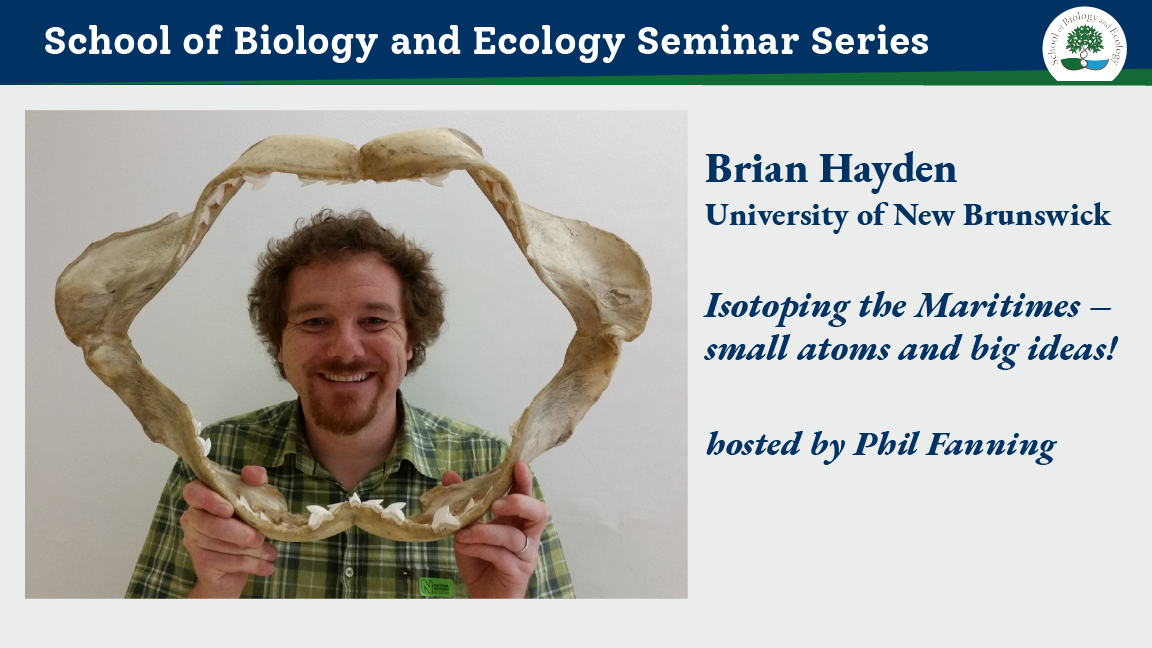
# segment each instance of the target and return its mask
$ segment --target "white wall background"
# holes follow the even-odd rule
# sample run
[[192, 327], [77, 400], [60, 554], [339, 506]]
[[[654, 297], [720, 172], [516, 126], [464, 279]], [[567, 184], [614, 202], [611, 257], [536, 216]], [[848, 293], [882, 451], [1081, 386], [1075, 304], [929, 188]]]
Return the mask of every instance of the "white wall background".
[[[614, 381], [568, 442], [534, 462], [570, 564], [579, 597], [684, 597], [687, 593], [685, 284], [686, 114], [679, 112], [27, 112], [25, 133], [26, 251], [25, 595], [29, 597], [120, 597], [123, 593], [175, 454], [147, 440], [127, 408], [84, 365], [81, 351], [67, 341], [53, 311], [55, 278], [90, 242], [191, 209], [204, 185], [252, 144], [274, 133], [316, 134], [359, 145], [391, 132], [442, 126], [458, 128], [481, 144], [488, 159], [510, 177], [522, 200], [546, 211], [590, 222], [627, 240], [643, 256], [653, 282], [653, 309], [646, 334], [625, 347]], [[456, 172], [439, 189], [420, 183], [302, 187], [294, 176], [277, 175], [258, 193], [247, 187], [235, 197], [187, 265], [143, 311], [129, 332], [146, 366], [182, 398], [201, 421], [212, 421], [294, 397], [291, 387], [277, 378], [246, 317], [246, 298], [257, 255], [270, 237], [287, 235], [295, 221], [327, 206], [343, 212], [361, 206], [432, 251], [439, 276], [448, 288], [447, 326], [424, 366], [403, 385], [410, 401], [502, 434], [559, 366], [574, 327], [565, 309], [535, 277], [497, 216], [465, 173]]]

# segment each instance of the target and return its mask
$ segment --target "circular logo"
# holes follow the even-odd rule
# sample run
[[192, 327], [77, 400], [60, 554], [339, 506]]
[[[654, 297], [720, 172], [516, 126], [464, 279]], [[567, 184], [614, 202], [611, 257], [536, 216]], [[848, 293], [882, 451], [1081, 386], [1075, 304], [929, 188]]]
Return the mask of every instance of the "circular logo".
[[1079, 7], [1065, 11], [1054, 19], [1045, 33], [1043, 43], [1043, 54], [1045, 66], [1057, 81], [1112, 81], [1123, 67], [1126, 58], [1127, 44], [1123, 31], [1118, 22], [1107, 13], [1093, 7]]

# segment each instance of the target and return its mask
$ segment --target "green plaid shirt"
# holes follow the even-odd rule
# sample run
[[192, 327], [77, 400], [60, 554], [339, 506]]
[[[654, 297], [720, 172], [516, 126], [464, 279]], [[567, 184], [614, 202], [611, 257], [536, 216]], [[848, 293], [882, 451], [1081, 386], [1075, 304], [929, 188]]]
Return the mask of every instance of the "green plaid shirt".
[[[353, 528], [322, 541], [293, 543], [272, 541], [278, 552], [275, 574], [267, 577], [249, 576], [242, 598], [358, 598], [369, 597], [420, 598], [420, 579], [429, 577], [454, 580], [456, 597], [467, 597], [467, 590], [456, 568], [453, 538], [423, 543], [394, 542]], [[501, 462], [507, 446], [503, 439], [467, 424], [455, 421], [409, 405], [400, 397], [404, 420], [389, 459], [364, 478], [355, 491], [362, 500], [381, 499], [386, 503], [405, 501], [407, 515], [420, 514], [418, 495], [439, 484], [442, 473], [453, 469], [466, 480], [490, 470]], [[307, 448], [298, 401], [291, 401], [210, 425], [203, 435], [212, 438], [211, 459], [238, 474], [244, 465], [266, 466], [269, 482], [283, 493], [291, 511], [303, 513], [310, 504], [326, 505], [349, 500], [349, 494]], [[179, 459], [167, 481], [127, 592], [126, 597], [186, 597], [196, 580], [179, 521], [186, 507], [181, 491], [196, 475]], [[528, 585], [528, 598], [574, 597], [573, 587], [557, 534], [550, 520], [540, 541], [540, 562]], [[534, 479], [533, 494], [542, 501], [542, 492]]]

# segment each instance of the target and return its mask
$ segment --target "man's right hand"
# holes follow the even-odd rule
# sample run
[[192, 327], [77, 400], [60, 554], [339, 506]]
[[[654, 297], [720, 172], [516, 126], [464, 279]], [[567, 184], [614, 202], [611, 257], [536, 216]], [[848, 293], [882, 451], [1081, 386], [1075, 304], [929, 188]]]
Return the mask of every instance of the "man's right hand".
[[[190, 553], [197, 578], [197, 582], [189, 594], [190, 598], [237, 598], [245, 587], [249, 574], [268, 576], [274, 572], [277, 550], [254, 528], [233, 516], [234, 509], [227, 501], [201, 482], [192, 480], [183, 490], [183, 496], [189, 507], [180, 520], [184, 535], [183, 544]], [[255, 486], [267, 483], [266, 469], [247, 465], [240, 474], [245, 483]]]

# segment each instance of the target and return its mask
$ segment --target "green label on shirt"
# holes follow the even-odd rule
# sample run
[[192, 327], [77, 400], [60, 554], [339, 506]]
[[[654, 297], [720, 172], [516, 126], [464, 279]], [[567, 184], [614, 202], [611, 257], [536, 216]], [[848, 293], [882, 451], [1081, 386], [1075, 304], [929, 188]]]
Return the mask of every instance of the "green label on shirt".
[[451, 579], [431, 578], [420, 578], [419, 584], [420, 594], [425, 597], [454, 598], [454, 583]]

